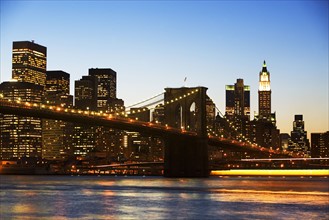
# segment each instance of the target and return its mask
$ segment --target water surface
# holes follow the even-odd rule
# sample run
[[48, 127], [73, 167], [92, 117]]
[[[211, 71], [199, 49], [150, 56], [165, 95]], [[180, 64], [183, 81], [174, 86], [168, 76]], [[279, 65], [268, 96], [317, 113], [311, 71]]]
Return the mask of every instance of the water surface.
[[7, 219], [252, 219], [328, 219], [329, 213], [329, 179], [321, 177], [309, 178], [290, 177], [285, 178], [279, 177], [212, 177], [205, 179], [172, 179], [159, 177], [72, 176], [7, 176], [1, 175], [0, 180], [0, 219]]

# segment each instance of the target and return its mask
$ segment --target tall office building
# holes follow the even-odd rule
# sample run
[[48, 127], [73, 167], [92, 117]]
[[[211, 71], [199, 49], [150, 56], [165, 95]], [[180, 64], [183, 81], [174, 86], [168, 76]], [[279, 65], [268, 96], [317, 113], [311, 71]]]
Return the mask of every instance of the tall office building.
[[[225, 128], [227, 130], [225, 136], [232, 138], [239, 138], [239, 136], [243, 136], [249, 138], [249, 134], [250, 108], [250, 86], [244, 84], [243, 79], [237, 79], [237, 82], [233, 85], [226, 85], [226, 116], [230, 121], [231, 124]], [[236, 128], [237, 130], [239, 132], [236, 132]]]
[[[93, 68], [89, 70], [89, 76], [84, 76], [79, 80], [75, 81], [75, 107], [79, 109], [84, 109], [96, 111], [101, 111], [114, 114], [124, 111], [123, 100], [116, 98], [116, 72], [109, 68]], [[104, 151], [112, 155], [117, 153], [117, 150], [113, 151], [113, 145], [118, 146], [121, 139], [121, 132], [101, 127], [93, 127], [75, 124], [74, 129], [73, 140], [74, 152], [76, 155], [85, 156], [92, 151]]]
[[264, 61], [262, 69], [260, 73], [259, 74], [259, 85], [258, 96], [259, 114], [259, 118], [261, 119], [265, 119], [270, 120], [271, 114], [271, 97], [270, 78], [270, 73], [267, 69], [266, 62]]
[[[1, 92], [4, 96], [6, 98], [28, 102], [41, 103], [43, 97], [46, 78], [47, 48], [33, 42], [25, 41], [13, 42], [12, 59], [12, 77], [16, 82], [5, 82], [1, 84]], [[41, 158], [42, 137], [41, 124], [41, 119], [30, 117], [22, 117], [8, 114], [6, 115], [2, 115], [0, 119], [1, 128], [2, 144], [4, 155], [7, 159], [32, 158]]]
[[[5, 160], [17, 160], [25, 158], [36, 159], [41, 159], [42, 140], [41, 119], [33, 117], [28, 117], [6, 114], [0, 114], [0, 137], [1, 141], [0, 150], [0, 159]], [[0, 92], [5, 99], [9, 99], [15, 101], [33, 103], [41, 103], [43, 92], [43, 88], [42, 86], [26, 82], [4, 82], [0, 84]]]
[[[322, 133], [311, 133], [311, 157], [314, 158], [328, 158], [329, 156], [329, 131]], [[319, 163], [329, 165], [329, 161], [327, 160], [320, 160]]]
[[277, 130], [276, 123], [276, 117], [275, 113], [271, 113], [271, 98], [270, 77], [270, 73], [267, 69], [266, 63], [264, 60], [262, 69], [259, 74], [259, 81], [258, 100], [258, 104], [259, 110], [258, 115], [255, 115], [255, 120], [251, 123], [254, 131], [252, 135], [253, 135], [252, 139], [256, 141], [256, 143], [264, 147], [275, 149], [280, 148], [280, 132], [278, 128]]
[[97, 83], [96, 92], [96, 102], [97, 110], [103, 110], [105, 111], [110, 109], [110, 99], [114, 99], [117, 98], [116, 95], [116, 72], [109, 68], [92, 68], [90, 69], [89, 70], [89, 76], [91, 76], [95, 77], [96, 85]]
[[293, 150], [297, 152], [302, 152], [307, 153], [308, 150], [309, 152], [309, 141], [307, 138], [307, 131], [305, 131], [303, 117], [303, 115], [295, 115], [295, 119], [293, 123], [293, 131], [291, 131], [291, 140], [294, 144]]
[[243, 79], [237, 79], [237, 82], [233, 85], [226, 85], [226, 115], [229, 116], [246, 116], [250, 117], [250, 86], [246, 85], [244, 85], [244, 83]]
[[[71, 143], [71, 138], [70, 136], [72, 125], [71, 123], [58, 120], [42, 119], [42, 128], [43, 146], [42, 155], [43, 159], [52, 160], [63, 160], [67, 159], [70, 155], [72, 150]], [[44, 102], [47, 104], [52, 105], [66, 107], [64, 108], [72, 107], [73, 103], [73, 96], [69, 95], [70, 89], [70, 75], [63, 71], [47, 71]]]
[[19, 41], [13, 42], [12, 61], [12, 78], [20, 82], [28, 82], [39, 85], [44, 86], [46, 81], [47, 48], [38, 44], [34, 43], [34, 41], [30, 42], [31, 41]]

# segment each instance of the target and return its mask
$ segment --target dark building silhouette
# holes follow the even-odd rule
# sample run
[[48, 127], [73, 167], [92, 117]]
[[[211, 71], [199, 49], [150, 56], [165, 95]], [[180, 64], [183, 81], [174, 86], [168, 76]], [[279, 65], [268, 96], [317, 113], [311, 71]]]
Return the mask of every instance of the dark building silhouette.
[[229, 116], [246, 116], [250, 117], [250, 86], [246, 85], [244, 85], [244, 83], [243, 79], [237, 79], [237, 82], [233, 85], [226, 85], [226, 115]]
[[291, 131], [291, 141], [293, 142], [293, 146], [290, 146], [290, 150], [292, 150], [296, 152], [300, 152], [307, 153], [308, 150], [309, 152], [309, 141], [307, 138], [307, 131], [305, 131], [303, 117], [303, 115], [295, 115], [295, 119], [293, 123], [293, 131]]
[[164, 122], [164, 117], [165, 119], [164, 112], [164, 108], [163, 104], [160, 104], [156, 106], [154, 110], [152, 118], [153, 118], [152, 121], [157, 124], [165, 125]]
[[243, 79], [237, 79], [237, 82], [233, 85], [226, 85], [226, 118], [230, 121], [230, 125], [226, 128], [228, 133], [228, 137], [238, 139], [244, 137], [249, 139], [251, 137], [250, 130], [250, 86], [244, 84]]
[[[329, 131], [322, 133], [311, 133], [311, 157], [314, 158], [328, 158], [329, 156]], [[321, 160], [319, 161], [322, 165], [323, 164], [329, 165], [329, 161], [327, 160]]]

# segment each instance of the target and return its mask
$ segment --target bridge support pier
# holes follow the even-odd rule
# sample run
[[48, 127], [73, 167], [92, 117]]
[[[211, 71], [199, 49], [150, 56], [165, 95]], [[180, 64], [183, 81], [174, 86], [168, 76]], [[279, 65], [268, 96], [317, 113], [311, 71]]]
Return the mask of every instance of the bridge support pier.
[[206, 138], [194, 137], [176, 136], [172, 136], [167, 136], [164, 141], [165, 143], [164, 173], [164, 177], [179, 177], [200, 178], [209, 177], [208, 158], [208, 147]]

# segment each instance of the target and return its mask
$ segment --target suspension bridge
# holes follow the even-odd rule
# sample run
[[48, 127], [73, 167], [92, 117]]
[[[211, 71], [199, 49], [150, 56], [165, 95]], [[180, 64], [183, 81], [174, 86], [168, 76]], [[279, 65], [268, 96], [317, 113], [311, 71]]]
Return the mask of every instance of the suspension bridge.
[[[125, 109], [121, 108], [113, 112], [103, 111], [92, 111], [80, 109], [48, 105], [41, 103], [35, 103], [23, 101], [19, 99], [13, 100], [6, 98], [0, 94], [0, 113], [67, 121], [85, 124], [138, 132], [152, 136], [161, 137], [164, 141], [165, 146], [164, 165], [164, 176], [169, 177], [206, 177], [209, 175], [208, 162], [208, 145], [217, 146], [235, 151], [260, 153], [266, 157], [287, 157], [286, 153], [279, 150], [274, 150], [262, 147], [246, 139], [243, 135], [239, 134], [239, 140], [232, 140], [221, 137], [216, 132], [209, 129], [206, 122], [206, 113], [207, 88], [203, 87], [183, 87], [179, 88], [166, 88], [164, 92], [130, 106]], [[140, 120], [132, 115], [146, 111], [154, 110], [159, 103], [163, 107], [164, 113], [164, 121], [154, 123]], [[232, 125], [233, 130], [238, 131]]]

